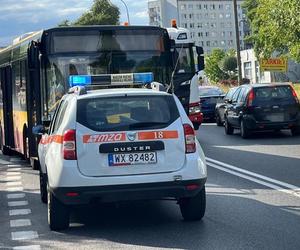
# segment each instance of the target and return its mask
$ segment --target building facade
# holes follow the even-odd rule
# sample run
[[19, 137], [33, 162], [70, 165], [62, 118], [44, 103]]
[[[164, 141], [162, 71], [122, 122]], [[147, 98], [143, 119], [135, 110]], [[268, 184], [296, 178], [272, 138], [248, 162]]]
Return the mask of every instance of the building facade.
[[[236, 38], [234, 20], [233, 0], [166, 0], [149, 0], [148, 5], [149, 17], [150, 25], [154, 25], [164, 27], [169, 27], [172, 18], [177, 19], [180, 27], [187, 28], [191, 31], [191, 37], [195, 40], [196, 44], [203, 47], [206, 53], [210, 53], [215, 48], [220, 48], [226, 50], [233, 48], [236, 49]], [[249, 29], [245, 21], [245, 16], [241, 7], [243, 0], [238, 0], [238, 12], [240, 44], [242, 49], [250, 47], [244, 41], [245, 35], [249, 33]]]

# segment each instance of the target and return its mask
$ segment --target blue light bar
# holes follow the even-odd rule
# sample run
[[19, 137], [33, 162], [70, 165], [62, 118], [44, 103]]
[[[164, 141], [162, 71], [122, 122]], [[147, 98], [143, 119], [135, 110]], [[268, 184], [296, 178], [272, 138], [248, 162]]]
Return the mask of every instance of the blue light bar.
[[69, 83], [70, 87], [77, 86], [83, 86], [90, 85], [92, 83], [92, 79], [90, 75], [70, 75], [69, 78]]
[[133, 73], [133, 83], [135, 84], [139, 83], [141, 84], [145, 84], [153, 82], [154, 79], [153, 74], [152, 72], [147, 72], [145, 73]]

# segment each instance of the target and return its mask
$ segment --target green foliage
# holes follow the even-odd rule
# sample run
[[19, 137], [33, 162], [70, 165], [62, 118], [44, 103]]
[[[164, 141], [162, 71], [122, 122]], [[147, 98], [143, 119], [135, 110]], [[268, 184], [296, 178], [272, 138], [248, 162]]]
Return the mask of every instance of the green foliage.
[[114, 5], [108, 0], [94, 0], [94, 2], [90, 10], [89, 10], [81, 15], [76, 21], [72, 23], [68, 20], [65, 20], [61, 22], [58, 26], [82, 25], [115, 25], [119, 24], [120, 11], [119, 11], [118, 7]]
[[119, 20], [120, 12], [118, 8], [119, 7], [114, 6], [110, 1], [106, 0], [94, 0], [93, 6], [92, 6], [90, 10], [84, 13], [74, 24], [77, 25], [114, 25], [119, 24]]
[[206, 56], [205, 61], [205, 73], [206, 75], [212, 83], [216, 83], [221, 81], [224, 80], [229, 80], [236, 79], [237, 77], [237, 70], [236, 72], [237, 65], [237, 61], [234, 50], [229, 50], [226, 54], [224, 50], [218, 49], [214, 49], [211, 54]]
[[248, 19], [250, 23], [252, 33], [249, 39], [254, 43], [254, 47], [257, 57], [270, 57], [275, 52], [280, 55], [285, 55], [289, 56], [300, 63], [300, 0], [245, 0], [244, 7], [246, 10]]

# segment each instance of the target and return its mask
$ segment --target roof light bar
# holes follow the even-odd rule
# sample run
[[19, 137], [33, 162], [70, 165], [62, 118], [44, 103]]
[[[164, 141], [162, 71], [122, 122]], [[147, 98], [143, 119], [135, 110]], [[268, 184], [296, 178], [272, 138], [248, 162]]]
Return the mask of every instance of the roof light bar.
[[138, 73], [114, 74], [92, 75], [73, 75], [69, 76], [69, 83], [70, 87], [78, 86], [95, 85], [111, 86], [134, 85], [150, 84], [154, 80], [153, 73], [151, 72], [146, 72], [142, 73]]

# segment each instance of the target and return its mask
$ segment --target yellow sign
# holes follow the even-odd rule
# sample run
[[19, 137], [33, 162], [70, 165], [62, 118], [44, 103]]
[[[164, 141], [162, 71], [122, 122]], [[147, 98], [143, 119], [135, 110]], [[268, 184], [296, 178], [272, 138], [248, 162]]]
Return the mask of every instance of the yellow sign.
[[287, 58], [271, 58], [269, 59], [261, 59], [260, 62], [260, 67], [261, 71], [268, 71], [283, 72], [287, 72], [288, 65], [288, 61]]

